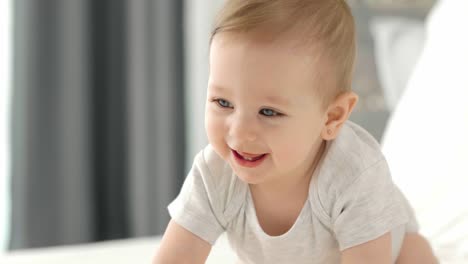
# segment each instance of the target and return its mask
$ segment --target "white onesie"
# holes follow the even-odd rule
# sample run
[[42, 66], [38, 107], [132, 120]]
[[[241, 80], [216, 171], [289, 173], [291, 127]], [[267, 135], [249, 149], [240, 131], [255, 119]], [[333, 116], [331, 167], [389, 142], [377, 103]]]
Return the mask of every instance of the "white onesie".
[[229, 242], [239, 259], [239, 263], [339, 263], [342, 250], [367, 242], [391, 231], [393, 243], [392, 253], [394, 261], [398, 255], [405, 232], [416, 232], [418, 227], [410, 206], [397, 187], [393, 184], [386, 161], [381, 152], [378, 143], [363, 129], [349, 120], [343, 127], [339, 135], [335, 140], [327, 142], [325, 152], [316, 168], [309, 187], [309, 197], [293, 226], [285, 233], [279, 236], [270, 236], [264, 232], [258, 222], [249, 187], [235, 175], [229, 165], [208, 146], [198, 154], [178, 196], [168, 207], [170, 215], [175, 222], [212, 245], [222, 233], [226, 232]]

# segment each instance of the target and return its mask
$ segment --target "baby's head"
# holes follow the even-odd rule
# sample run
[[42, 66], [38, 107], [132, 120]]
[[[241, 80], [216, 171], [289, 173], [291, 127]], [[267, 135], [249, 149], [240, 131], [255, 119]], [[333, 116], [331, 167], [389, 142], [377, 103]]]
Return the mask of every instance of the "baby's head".
[[322, 99], [324, 106], [331, 102], [339, 93], [351, 91], [351, 85], [356, 51], [354, 19], [348, 6], [344, 0], [228, 0], [223, 8], [219, 13], [211, 37], [211, 41], [221, 33], [228, 32], [240, 35], [253, 41], [262, 41], [272, 43], [282, 43], [289, 46], [284, 51], [302, 57], [305, 63], [310, 63], [310, 74], [315, 76], [319, 85], [311, 86]]
[[228, 0], [219, 14], [212, 35], [210, 45], [210, 70], [205, 119], [208, 138], [217, 153], [230, 163], [240, 178], [250, 183], [259, 183], [264, 181], [266, 176], [276, 178], [286, 174], [306, 174], [324, 141], [334, 139], [351, 112], [357, 100], [357, 96], [351, 92], [351, 83], [355, 53], [355, 36], [354, 21], [348, 6], [343, 0]]

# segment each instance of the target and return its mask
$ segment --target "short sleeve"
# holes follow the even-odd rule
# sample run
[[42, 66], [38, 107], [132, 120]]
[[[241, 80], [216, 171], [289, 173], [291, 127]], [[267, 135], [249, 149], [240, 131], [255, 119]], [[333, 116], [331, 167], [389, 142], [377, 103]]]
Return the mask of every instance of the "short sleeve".
[[332, 210], [331, 221], [332, 219], [332, 227], [341, 250], [373, 240], [399, 226], [407, 224], [410, 219], [410, 208], [401, 193], [393, 183], [391, 179], [386, 161], [382, 159], [367, 169], [348, 186], [338, 198]]
[[195, 158], [194, 163], [186, 178], [179, 194], [173, 202], [168, 206], [169, 214], [174, 221], [183, 227], [212, 245], [216, 242], [217, 238], [224, 232], [226, 224], [217, 194], [219, 190], [204, 159], [203, 152], [200, 152]]

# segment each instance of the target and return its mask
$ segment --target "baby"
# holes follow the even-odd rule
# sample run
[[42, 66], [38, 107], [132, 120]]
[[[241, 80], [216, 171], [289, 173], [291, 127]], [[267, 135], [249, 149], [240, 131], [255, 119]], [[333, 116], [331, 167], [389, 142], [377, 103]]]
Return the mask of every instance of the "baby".
[[205, 123], [209, 144], [196, 157], [179, 195], [168, 207], [172, 217], [153, 263], [204, 263], [212, 246], [220, 235], [226, 232], [230, 244], [241, 263], [395, 263], [436, 263], [427, 241], [417, 234], [417, 224], [409, 204], [392, 181], [387, 164], [376, 141], [362, 128], [347, 120], [359, 98], [351, 90], [351, 86], [355, 53], [355, 34], [354, 21], [349, 8], [343, 0], [228, 0], [219, 15], [212, 34], [210, 50], [210, 71], [206, 102]]

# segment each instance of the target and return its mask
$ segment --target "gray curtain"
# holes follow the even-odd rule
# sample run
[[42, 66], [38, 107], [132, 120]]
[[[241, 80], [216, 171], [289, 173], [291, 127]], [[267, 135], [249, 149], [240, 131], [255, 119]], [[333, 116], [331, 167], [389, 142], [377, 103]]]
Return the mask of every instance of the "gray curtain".
[[12, 218], [11, 249], [60, 245], [159, 234], [163, 232], [168, 220], [166, 206], [175, 196], [184, 178], [185, 143], [184, 138], [182, 0], [161, 1], [153, 0], [14, 0], [14, 63], [12, 125]]

